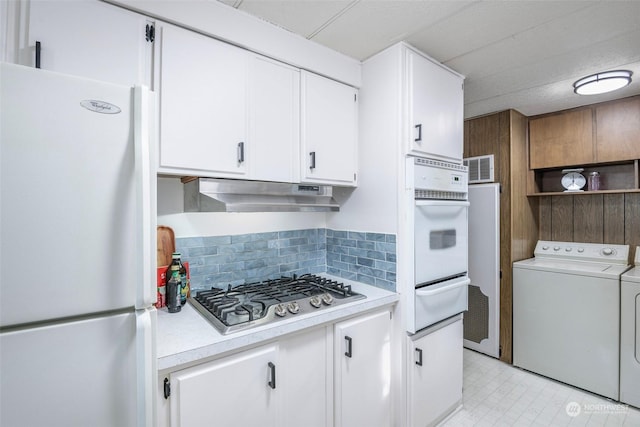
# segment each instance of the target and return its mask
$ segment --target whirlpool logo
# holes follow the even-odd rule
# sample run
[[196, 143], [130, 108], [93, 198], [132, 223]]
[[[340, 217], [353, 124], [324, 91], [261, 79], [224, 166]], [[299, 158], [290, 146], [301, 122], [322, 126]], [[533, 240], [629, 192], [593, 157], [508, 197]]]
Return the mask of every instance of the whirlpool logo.
[[117, 106], [113, 104], [107, 102], [96, 100], [84, 100], [80, 102], [81, 106], [91, 111], [103, 114], [117, 114], [121, 112], [121, 109]]

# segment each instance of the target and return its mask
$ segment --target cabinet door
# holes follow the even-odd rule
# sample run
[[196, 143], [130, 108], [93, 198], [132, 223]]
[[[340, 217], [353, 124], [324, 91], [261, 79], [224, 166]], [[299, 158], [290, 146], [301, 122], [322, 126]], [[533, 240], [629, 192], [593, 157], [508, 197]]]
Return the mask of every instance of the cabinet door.
[[299, 70], [267, 58], [255, 55], [251, 58], [250, 77], [250, 131], [247, 152], [247, 161], [249, 165], [251, 179], [267, 181], [294, 182], [299, 181], [299, 152], [300, 136], [299, 132], [300, 114], [300, 74]]
[[462, 399], [463, 365], [463, 331], [462, 318], [441, 328], [430, 328], [427, 334], [414, 340], [407, 336], [408, 346], [408, 354], [409, 398], [409, 425], [418, 426], [424, 426], [433, 425], [441, 420], [451, 412], [460, 404]]
[[462, 78], [414, 52], [408, 51], [408, 58], [410, 119], [411, 127], [409, 149], [411, 153], [451, 161], [462, 161], [463, 145], [463, 109], [464, 103]]
[[611, 162], [616, 161], [640, 159], [640, 96], [629, 100], [603, 105], [596, 107], [596, 160], [599, 162]]
[[335, 427], [366, 426], [374, 426], [387, 427], [391, 424], [390, 389], [390, 312], [384, 311], [342, 322], [335, 325], [334, 345], [335, 353]]
[[163, 24], [156, 27], [156, 42], [159, 56], [160, 136], [160, 170], [197, 174], [202, 176], [237, 177], [246, 174], [245, 156], [247, 104], [246, 96], [248, 52], [202, 35], [167, 24]]
[[125, 85], [150, 84], [152, 43], [145, 41], [145, 28], [147, 21], [144, 16], [98, 1], [54, 1], [31, 1], [23, 3], [23, 11], [27, 17], [21, 29], [18, 58], [20, 65], [36, 66], [36, 41], [40, 42], [40, 68]]
[[284, 414], [281, 425], [285, 427], [326, 427], [332, 425], [332, 410], [331, 399], [333, 395], [332, 362], [332, 343], [327, 335], [327, 329], [323, 327], [311, 331], [302, 333], [280, 342], [280, 359], [283, 369], [279, 370], [280, 390], [283, 396]]
[[170, 375], [172, 391], [171, 398], [171, 423], [172, 427], [212, 426], [277, 426], [279, 383], [274, 375], [274, 369], [279, 369], [277, 345], [270, 345], [247, 351], [215, 361], [179, 371]]
[[302, 132], [302, 181], [306, 182], [351, 185], [355, 185], [357, 176], [357, 92], [354, 88], [302, 70], [302, 120], [301, 124]]
[[530, 169], [536, 169], [594, 163], [593, 137], [592, 132], [592, 114], [591, 109], [582, 109], [564, 113], [556, 114], [535, 119], [529, 120], [530, 148]]

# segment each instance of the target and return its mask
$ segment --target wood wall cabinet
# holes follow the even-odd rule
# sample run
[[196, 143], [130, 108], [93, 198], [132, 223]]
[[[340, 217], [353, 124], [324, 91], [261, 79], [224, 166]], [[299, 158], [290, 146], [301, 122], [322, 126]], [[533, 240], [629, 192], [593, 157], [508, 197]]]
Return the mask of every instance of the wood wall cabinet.
[[464, 128], [464, 158], [494, 154], [495, 163], [494, 168], [495, 181], [501, 184], [500, 211], [500, 269], [502, 273], [500, 292], [500, 359], [508, 363], [512, 363], [512, 262], [532, 257], [538, 237], [538, 199], [527, 197], [527, 182], [533, 179], [532, 172], [528, 172], [527, 118], [515, 110], [509, 110], [465, 121]]
[[[592, 113], [590, 109], [583, 109], [529, 120], [530, 146], [530, 169], [536, 169], [558, 167], [572, 164], [577, 165], [594, 162], [592, 119]], [[569, 164], [567, 159], [571, 159]]]
[[598, 163], [609, 163], [640, 159], [640, 95], [629, 98], [592, 105], [530, 118], [529, 125], [530, 147], [530, 169], [556, 168], [587, 165]]
[[640, 159], [640, 96], [620, 101], [595, 106], [596, 134], [596, 161], [601, 162], [616, 162], [627, 160]]

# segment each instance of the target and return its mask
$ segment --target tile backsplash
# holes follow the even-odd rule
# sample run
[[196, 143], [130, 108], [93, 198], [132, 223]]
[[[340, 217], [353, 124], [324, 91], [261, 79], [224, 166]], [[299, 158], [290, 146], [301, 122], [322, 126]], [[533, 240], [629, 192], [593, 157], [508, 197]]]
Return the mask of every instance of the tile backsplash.
[[395, 290], [395, 235], [341, 231], [320, 228], [312, 229], [221, 236], [176, 238], [176, 250], [181, 253], [182, 259], [189, 262], [192, 288], [197, 289], [209, 288], [213, 286], [222, 287], [304, 273], [327, 273], [391, 290]]

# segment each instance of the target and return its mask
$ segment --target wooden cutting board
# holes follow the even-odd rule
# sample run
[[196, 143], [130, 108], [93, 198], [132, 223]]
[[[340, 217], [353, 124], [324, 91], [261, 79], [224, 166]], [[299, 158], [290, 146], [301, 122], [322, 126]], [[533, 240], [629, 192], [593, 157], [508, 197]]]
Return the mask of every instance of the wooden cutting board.
[[172, 261], [172, 255], [175, 250], [175, 236], [173, 231], [170, 227], [166, 226], [157, 226], [157, 267], [165, 266], [169, 265]]

